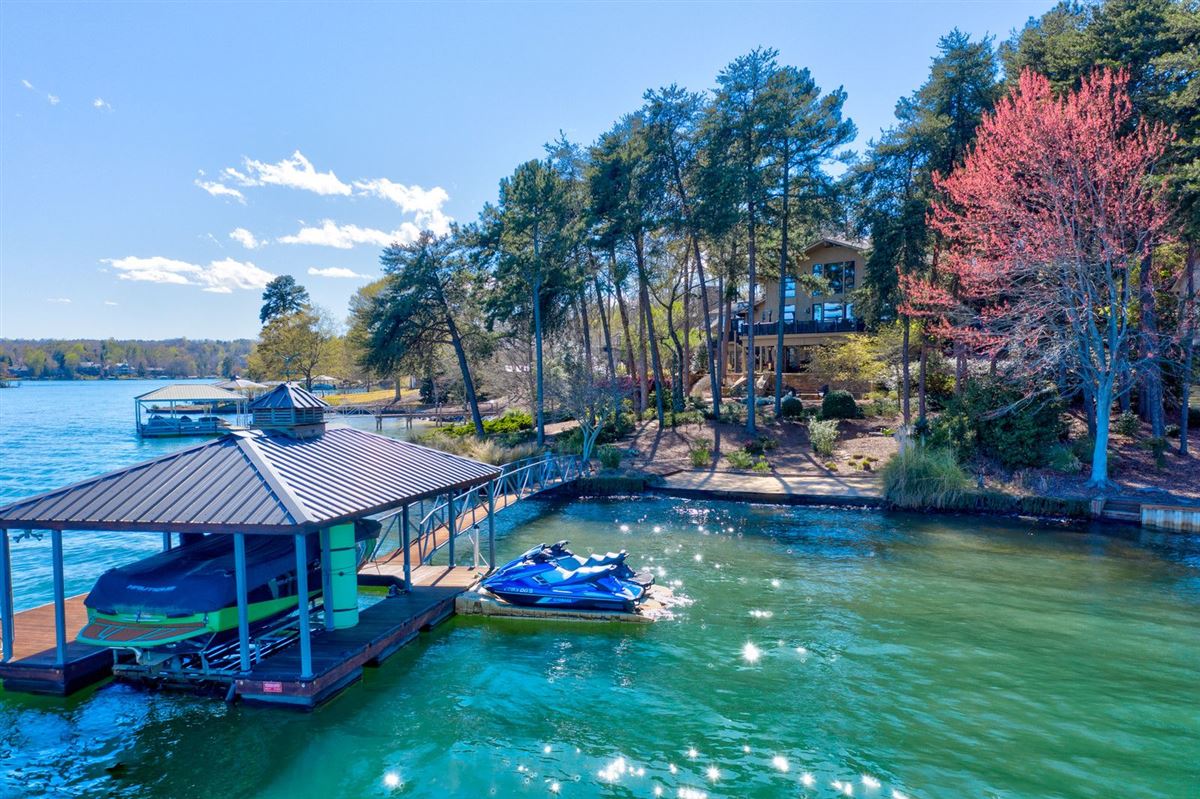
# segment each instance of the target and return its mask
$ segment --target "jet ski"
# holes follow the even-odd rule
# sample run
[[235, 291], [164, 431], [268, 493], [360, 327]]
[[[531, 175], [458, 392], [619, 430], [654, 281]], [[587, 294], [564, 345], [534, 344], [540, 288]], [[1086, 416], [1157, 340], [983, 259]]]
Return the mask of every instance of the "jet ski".
[[588, 565], [587, 561], [568, 567], [558, 561], [555, 552], [563, 553], [564, 560], [571, 559], [573, 564], [579, 559], [563, 546], [558, 550], [544, 544], [531, 549], [499, 569], [483, 583], [484, 589], [516, 605], [559, 608], [633, 611], [646, 592], [646, 587], [621, 576], [622, 570], [630, 570], [624, 563], [624, 552], [614, 556], [612, 560]]
[[[235, 629], [238, 623], [236, 582], [232, 538], [224, 535], [210, 535], [103, 573], [84, 601], [89, 620], [77, 637], [81, 643], [113, 648], [154, 649]], [[298, 608], [295, 544], [290, 536], [246, 536], [246, 574], [248, 614], [251, 625], [266, 623]], [[319, 534], [307, 536], [309, 601], [320, 595], [321, 584]], [[368, 540], [378, 536], [380, 524], [369, 519], [354, 522], [361, 556], [371, 550]]]
[[627, 553], [624, 549], [616, 553], [611, 552], [601, 555], [593, 553], [584, 560], [567, 548], [568, 540], [561, 540], [545, 548], [547, 555], [564, 568], [569, 570], [579, 568], [613, 564], [617, 566], [616, 576], [621, 579], [636, 583], [644, 588], [649, 588], [654, 582], [654, 576], [648, 571], [636, 571], [626, 563]]

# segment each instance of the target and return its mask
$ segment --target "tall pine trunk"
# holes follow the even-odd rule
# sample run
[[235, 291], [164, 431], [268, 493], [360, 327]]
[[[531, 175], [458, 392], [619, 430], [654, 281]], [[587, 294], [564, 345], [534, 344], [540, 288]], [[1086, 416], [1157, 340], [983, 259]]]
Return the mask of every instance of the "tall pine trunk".
[[757, 432], [756, 419], [754, 326], [755, 322], [756, 268], [756, 233], [755, 204], [752, 199], [748, 205], [748, 302], [747, 317], [748, 321], [746, 374], [747, 378], [747, 417], [746, 432], [753, 437]]
[[923, 422], [926, 418], [926, 389], [927, 375], [928, 349], [926, 337], [922, 329], [920, 345], [919, 360], [918, 383], [918, 421]]
[[582, 284], [579, 291], [579, 301], [582, 341], [586, 366], [589, 380], [594, 378], [595, 372], [591, 342], [591, 331], [588, 312], [588, 306], [586, 294], [586, 284]]
[[1165, 420], [1163, 391], [1162, 368], [1157, 356], [1159, 349], [1157, 316], [1155, 304], [1154, 286], [1151, 274], [1153, 267], [1152, 255], [1148, 252], [1143, 259], [1139, 276], [1141, 349], [1147, 354], [1142, 371], [1142, 387], [1144, 396], [1146, 420], [1150, 423], [1152, 437], [1161, 438], [1165, 436]]
[[1180, 440], [1179, 452], [1183, 456], [1189, 456], [1190, 401], [1192, 389], [1194, 354], [1194, 343], [1197, 332], [1195, 324], [1195, 271], [1197, 267], [1197, 244], [1193, 241], [1188, 241], [1185, 265], [1187, 272], [1187, 284], [1184, 317], [1186, 321], [1184, 328], [1185, 335], [1181, 393]]
[[911, 384], [910, 351], [911, 319], [905, 314], [902, 318], [902, 349], [901, 354], [902, 376], [902, 412], [905, 426], [911, 425]]
[[631, 379], [639, 383], [640, 389], [638, 409], [639, 413], [645, 411], [646, 399], [646, 389], [644, 374], [640, 375], [636, 365], [634, 346], [634, 341], [631, 330], [627, 305], [619, 282], [614, 281], [616, 297], [623, 330], [624, 347], [627, 369]]
[[778, 294], [778, 313], [775, 358], [775, 386], [774, 407], [776, 419], [780, 419], [782, 415], [784, 352], [784, 311], [786, 300], [786, 282], [788, 275], [789, 209], [789, 171], [790, 164], [787, 139], [785, 137], [783, 151], [781, 247]]
[[[649, 293], [648, 276], [646, 271], [644, 251], [644, 239], [640, 233], [634, 237], [634, 243], [639, 281], [639, 292], [645, 320], [646, 337], [648, 340], [655, 382], [656, 415], [661, 428], [665, 420], [665, 412], [663, 394], [665, 390], [665, 376], [662, 366], [660, 349], [654, 323]], [[645, 366], [645, 341], [643, 347], [643, 370]]]
[[594, 288], [596, 293], [598, 313], [600, 317], [604, 339], [608, 370], [609, 381], [615, 381], [616, 375], [615, 357], [609, 322], [609, 310], [604, 301], [598, 274], [593, 275]]
[[[533, 290], [533, 305], [534, 323], [536, 387], [536, 440], [539, 447], [543, 446], [545, 441], [544, 422], [544, 390], [543, 367], [543, 337], [540, 302], [541, 284], [541, 271], [540, 264], [534, 275]], [[537, 240], [535, 235], [535, 261], [538, 257], [537, 252]]]
[[474, 381], [469, 366], [461, 336], [452, 316], [447, 314], [448, 329], [463, 381], [465, 398], [470, 411], [476, 436], [480, 439], [484, 438], [485, 433], [478, 403]]

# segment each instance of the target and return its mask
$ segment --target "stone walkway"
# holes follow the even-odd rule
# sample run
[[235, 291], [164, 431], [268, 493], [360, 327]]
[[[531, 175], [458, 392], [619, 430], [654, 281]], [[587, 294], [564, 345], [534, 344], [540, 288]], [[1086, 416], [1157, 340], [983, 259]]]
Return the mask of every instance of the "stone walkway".
[[663, 482], [654, 489], [675, 496], [722, 498], [793, 504], [821, 504], [882, 505], [881, 479], [873, 475], [842, 476], [831, 474], [758, 474], [739, 472], [711, 471], [680, 471], [662, 478]]

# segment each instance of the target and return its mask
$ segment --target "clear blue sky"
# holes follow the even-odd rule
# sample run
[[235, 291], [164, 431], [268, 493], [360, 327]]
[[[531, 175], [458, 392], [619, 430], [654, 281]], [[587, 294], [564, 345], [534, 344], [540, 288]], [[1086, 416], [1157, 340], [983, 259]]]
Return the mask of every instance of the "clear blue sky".
[[1004, 36], [1052, 3], [1013, 1], [961, 3], [844, 2], [746, 4], [722, 3], [323, 4], [86, 4], [5, 2], [0, 8], [0, 337], [231, 337], [256, 335], [260, 284], [274, 274], [293, 273], [319, 303], [342, 317], [353, 290], [378, 271], [379, 242], [419, 226], [471, 219], [496, 192], [498, 180], [561, 131], [587, 144], [622, 114], [638, 107], [643, 90], [675, 82], [695, 90], [710, 88], [723, 65], [759, 44], [778, 48], [783, 62], [809, 68], [823, 89], [844, 86], [861, 145], [890, 123], [894, 102], [924, 80], [938, 37], [956, 26], [971, 34]]

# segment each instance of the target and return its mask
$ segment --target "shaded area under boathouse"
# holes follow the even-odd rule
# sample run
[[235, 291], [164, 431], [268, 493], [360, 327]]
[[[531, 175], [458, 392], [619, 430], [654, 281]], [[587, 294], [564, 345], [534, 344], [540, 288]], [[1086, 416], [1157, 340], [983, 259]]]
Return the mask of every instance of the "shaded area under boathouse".
[[[455, 569], [454, 545], [463, 494], [481, 499], [485, 518], [470, 521], [487, 524], [490, 540], [500, 468], [357, 429], [324, 426], [324, 402], [298, 386], [283, 384], [250, 405], [256, 429], [241, 431], [0, 508], [0, 676], [6, 689], [67, 694], [115, 669], [137, 671], [126, 650], [94, 646], [74, 639], [87, 618], [82, 596], [66, 597], [62, 548], [64, 534], [84, 536], [95, 530], [161, 534], [165, 551], [202, 537], [227, 539], [236, 585], [237, 630], [201, 669], [188, 667], [172, 674], [169, 661], [155, 677], [184, 683], [212, 681], [227, 687], [229, 696], [310, 707], [360, 676], [363, 665], [381, 660], [424, 628], [452, 614], [455, 596], [475, 581], [475, 569]], [[309, 612], [293, 613], [287, 625], [260, 636], [252, 630], [247, 593], [247, 546], [262, 537], [288, 540], [294, 552], [296, 597], [321, 594], [321, 615], [314, 626]], [[389, 580], [408, 590], [358, 611], [358, 566], [355, 526], [381, 519], [399, 529], [391, 559], [403, 561], [403, 572]], [[54, 602], [15, 615], [10, 549], [20, 531], [50, 532]], [[449, 569], [411, 563], [410, 509], [429, 520], [425, 503], [442, 507]], [[315, 541], [320, 557], [321, 586], [308, 585]], [[381, 541], [375, 541], [370, 554], [379, 555]]]

